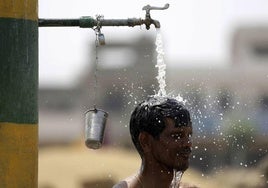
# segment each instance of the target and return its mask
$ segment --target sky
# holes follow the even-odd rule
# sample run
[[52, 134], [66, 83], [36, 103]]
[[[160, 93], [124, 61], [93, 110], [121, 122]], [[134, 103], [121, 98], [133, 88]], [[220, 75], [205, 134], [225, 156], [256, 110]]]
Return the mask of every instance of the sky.
[[[166, 1], [160, 0], [156, 1], [118, 0], [109, 1], [101, 0], [94, 1], [84, 0], [39, 0], [39, 18], [78, 18], [82, 16], [90, 16], [103, 15], [105, 19], [145, 18], [145, 13], [141, 8], [148, 4], [155, 6], [164, 6], [167, 2], [171, 6], [166, 10], [155, 10], [151, 11], [151, 17], [160, 21], [165, 54], [165, 61], [168, 62], [168, 66], [191, 67], [224, 66], [228, 63], [230, 56], [230, 48], [232, 35], [236, 29], [242, 26], [268, 25], [268, 0], [180, 0]], [[93, 30], [76, 27], [63, 28], [48, 27], [50, 28], [39, 28], [39, 80], [40, 86], [59, 85], [67, 85], [72, 82], [87, 65], [91, 63], [88, 58], [90, 54], [88, 44], [95, 40], [95, 34]], [[145, 30], [145, 26], [137, 27], [103, 27], [101, 30], [105, 37], [106, 44], [114, 40], [135, 40], [135, 37], [143, 33], [147, 35], [156, 36], [156, 31], [153, 25], [149, 31]]]

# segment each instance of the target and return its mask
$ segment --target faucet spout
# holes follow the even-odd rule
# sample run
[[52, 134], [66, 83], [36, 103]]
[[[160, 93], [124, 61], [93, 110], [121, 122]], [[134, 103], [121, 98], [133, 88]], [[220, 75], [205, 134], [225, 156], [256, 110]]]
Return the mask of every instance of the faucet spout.
[[157, 20], [153, 20], [152, 24], [153, 23], [155, 27], [156, 28], [160, 28], [160, 22]]
[[156, 28], [160, 28], [160, 22], [157, 20], [156, 20], [149, 18], [145, 18], [147, 19], [143, 20], [143, 22], [145, 25], [147, 30], [149, 30], [152, 23], [155, 27]]

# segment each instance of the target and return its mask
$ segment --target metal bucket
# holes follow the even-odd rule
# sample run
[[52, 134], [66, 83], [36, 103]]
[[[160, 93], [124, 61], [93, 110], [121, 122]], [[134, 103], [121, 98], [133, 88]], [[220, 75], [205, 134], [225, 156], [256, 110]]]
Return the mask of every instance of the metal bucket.
[[108, 115], [108, 113], [102, 110], [96, 109], [91, 109], [85, 112], [85, 143], [87, 147], [93, 149], [97, 149], [101, 147], [103, 140], [104, 133], [106, 122]]

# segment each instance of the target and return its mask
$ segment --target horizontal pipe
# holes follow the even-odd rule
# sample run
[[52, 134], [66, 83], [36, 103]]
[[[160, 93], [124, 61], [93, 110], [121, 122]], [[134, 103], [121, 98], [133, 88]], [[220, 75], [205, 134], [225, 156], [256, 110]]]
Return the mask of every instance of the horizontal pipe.
[[39, 27], [61, 27], [65, 26], [68, 27], [73, 26], [77, 26], [81, 25], [79, 23], [79, 19], [39, 19], [38, 22]]
[[[79, 19], [39, 19], [38, 21], [39, 27], [70, 27], [77, 26], [83, 28], [92, 28], [98, 24], [97, 20], [94, 19], [90, 17], [82, 17]], [[133, 26], [141, 25], [145, 23], [145, 20], [133, 18], [128, 18], [130, 19], [103, 19], [99, 21], [99, 25], [102, 26], [124, 26], [135, 27]]]
[[131, 18], [133, 19], [111, 19], [101, 20], [100, 23], [101, 26], [126, 26], [133, 27], [135, 26], [144, 24], [144, 21], [141, 19]]

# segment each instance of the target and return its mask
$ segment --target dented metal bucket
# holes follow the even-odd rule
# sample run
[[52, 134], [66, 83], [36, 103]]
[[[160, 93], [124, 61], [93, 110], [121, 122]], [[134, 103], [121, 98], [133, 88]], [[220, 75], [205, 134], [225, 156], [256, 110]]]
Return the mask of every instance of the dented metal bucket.
[[107, 116], [108, 118], [108, 113], [102, 110], [98, 109], [91, 109], [85, 112], [85, 143], [87, 147], [93, 149], [97, 149], [101, 147], [103, 142], [104, 132], [106, 124]]

